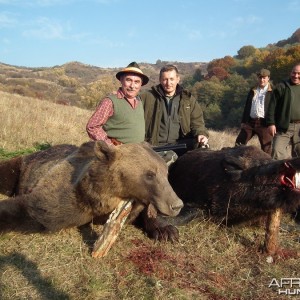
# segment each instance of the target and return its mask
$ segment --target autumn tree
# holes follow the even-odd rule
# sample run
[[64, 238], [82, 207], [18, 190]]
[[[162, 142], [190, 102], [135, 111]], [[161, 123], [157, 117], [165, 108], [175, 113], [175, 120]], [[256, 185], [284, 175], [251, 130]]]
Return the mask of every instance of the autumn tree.
[[231, 68], [236, 65], [236, 62], [234, 58], [230, 56], [226, 56], [224, 58], [216, 59], [215, 59], [208, 63], [207, 70], [208, 72], [212, 69], [216, 67], [220, 67], [228, 71]]
[[246, 58], [254, 55], [256, 51], [256, 48], [255, 47], [251, 45], [246, 45], [248, 46], [244, 46], [239, 49], [237, 53], [238, 53], [238, 58], [240, 59], [244, 59]]
[[200, 82], [196, 82], [192, 89], [192, 93], [196, 98], [203, 110], [205, 120], [207, 127], [211, 128], [215, 128], [216, 124], [220, 124], [219, 120], [221, 119], [221, 113], [220, 104], [223, 98], [227, 88], [222, 84], [218, 78], [214, 77], [210, 80], [204, 80]]
[[249, 84], [246, 79], [242, 75], [234, 74], [224, 81], [226, 87], [226, 91], [223, 97], [220, 105], [222, 113], [223, 120], [223, 124], [229, 127], [238, 127], [240, 123], [242, 115], [247, 94], [250, 88]]
[[214, 76], [216, 77], [221, 81], [229, 77], [229, 73], [222, 67], [214, 67], [212, 68], [208, 71], [207, 78], [212, 78]]
[[99, 80], [95, 81], [83, 88], [78, 89], [77, 92], [80, 96], [82, 104], [83, 107], [90, 108], [94, 108], [99, 102], [102, 99], [108, 95], [116, 91], [119, 85], [118, 81], [115, 79], [109, 76], [110, 77], [104, 77]]

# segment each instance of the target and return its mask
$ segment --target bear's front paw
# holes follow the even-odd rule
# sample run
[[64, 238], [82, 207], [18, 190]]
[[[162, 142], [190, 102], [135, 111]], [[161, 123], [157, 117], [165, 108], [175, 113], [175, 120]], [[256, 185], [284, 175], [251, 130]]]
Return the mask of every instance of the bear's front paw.
[[175, 226], [171, 225], [167, 225], [167, 226], [155, 228], [153, 231], [148, 233], [150, 237], [156, 240], [161, 241], [166, 241], [177, 242], [179, 239], [179, 232], [177, 228]]

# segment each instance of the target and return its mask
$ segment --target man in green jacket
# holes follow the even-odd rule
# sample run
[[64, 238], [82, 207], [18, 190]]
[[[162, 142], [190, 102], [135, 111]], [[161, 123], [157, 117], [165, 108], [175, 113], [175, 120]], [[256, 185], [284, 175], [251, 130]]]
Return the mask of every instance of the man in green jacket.
[[205, 126], [204, 122], [202, 109], [194, 97], [188, 91], [183, 89], [179, 84], [180, 78], [177, 67], [173, 65], [165, 65], [160, 71], [159, 79], [160, 83], [140, 95], [144, 105], [145, 119], [146, 141], [155, 146], [161, 146], [171, 144], [186, 144], [187, 150], [173, 150], [180, 156], [184, 151], [194, 149], [200, 146], [208, 144], [208, 131]]
[[[266, 116], [266, 121], [270, 134], [274, 136], [272, 150], [272, 157], [279, 160], [289, 158], [293, 154], [299, 157], [300, 155], [300, 62], [293, 67], [293, 68], [290, 74], [290, 78], [279, 83], [275, 88], [272, 95]], [[291, 154], [290, 145], [292, 145], [292, 152]]]

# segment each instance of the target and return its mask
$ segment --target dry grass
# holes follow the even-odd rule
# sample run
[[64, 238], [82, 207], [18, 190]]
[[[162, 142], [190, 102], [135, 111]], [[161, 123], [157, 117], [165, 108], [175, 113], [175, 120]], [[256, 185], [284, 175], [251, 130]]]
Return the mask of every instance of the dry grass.
[[[0, 91], [0, 110], [1, 114], [0, 123], [0, 148], [10, 151], [21, 150], [19, 149], [30, 148], [37, 144], [48, 143], [52, 145], [65, 143], [69, 143], [79, 145], [89, 139], [86, 133], [85, 128], [87, 122], [92, 113], [92, 111], [71, 106], [67, 106], [56, 104], [38, 99], [14, 95]], [[220, 132], [210, 130], [210, 147], [215, 150], [225, 147], [233, 146], [236, 138], [236, 132], [232, 131], [224, 131]], [[255, 137], [250, 144], [257, 144], [258, 142]]]
[[[266, 257], [257, 251], [264, 238], [264, 228], [243, 226], [231, 228], [224, 228], [204, 219], [200, 219], [180, 228], [180, 243], [156, 243], [144, 236], [142, 232], [133, 226], [125, 226], [107, 257], [95, 260], [91, 256], [91, 248], [97, 234], [101, 231], [101, 226], [84, 226], [83, 228], [66, 230], [53, 234], [21, 234], [13, 232], [0, 235], [0, 299], [123, 299], [246, 299], [290, 299], [286, 296], [278, 295], [277, 290], [268, 287], [272, 278], [299, 277], [299, 259], [276, 260], [273, 264], [266, 263]], [[0, 105], [1, 113], [1, 147], [11, 150], [30, 148], [36, 143], [49, 142], [53, 144], [66, 143], [79, 144], [86, 140], [85, 124], [91, 112], [72, 107], [60, 106], [37, 100], [19, 97], [1, 93]], [[210, 144], [213, 149], [234, 145], [235, 135], [229, 132], [211, 132]], [[281, 246], [300, 251], [299, 232], [280, 230]], [[285, 222], [293, 224], [287, 217]]]
[[8, 94], [0, 91], [0, 110], [1, 114], [0, 123], [0, 147], [9, 150], [17, 150], [25, 148], [31, 148], [36, 144], [49, 143], [53, 145], [55, 144], [70, 143], [78, 145], [89, 139], [86, 133], [85, 128], [86, 123], [92, 112], [87, 110], [82, 109], [75, 107], [61, 105], [37, 99]]

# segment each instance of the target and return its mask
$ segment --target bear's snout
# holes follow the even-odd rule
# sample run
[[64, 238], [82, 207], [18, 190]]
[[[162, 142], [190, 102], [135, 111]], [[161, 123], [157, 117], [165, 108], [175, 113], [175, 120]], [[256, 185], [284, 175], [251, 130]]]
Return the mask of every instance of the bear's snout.
[[165, 214], [169, 216], [174, 216], [178, 215], [181, 210], [182, 209], [184, 205], [181, 199], [176, 196], [176, 198], [172, 198], [172, 200], [171, 201], [167, 201], [169, 204], [165, 207], [160, 207], [160, 211]]
[[170, 205], [171, 210], [175, 211], [176, 213], [177, 211], [177, 215], [183, 207], [184, 206], [182, 202], [182, 204], [174, 206], [172, 205]]

